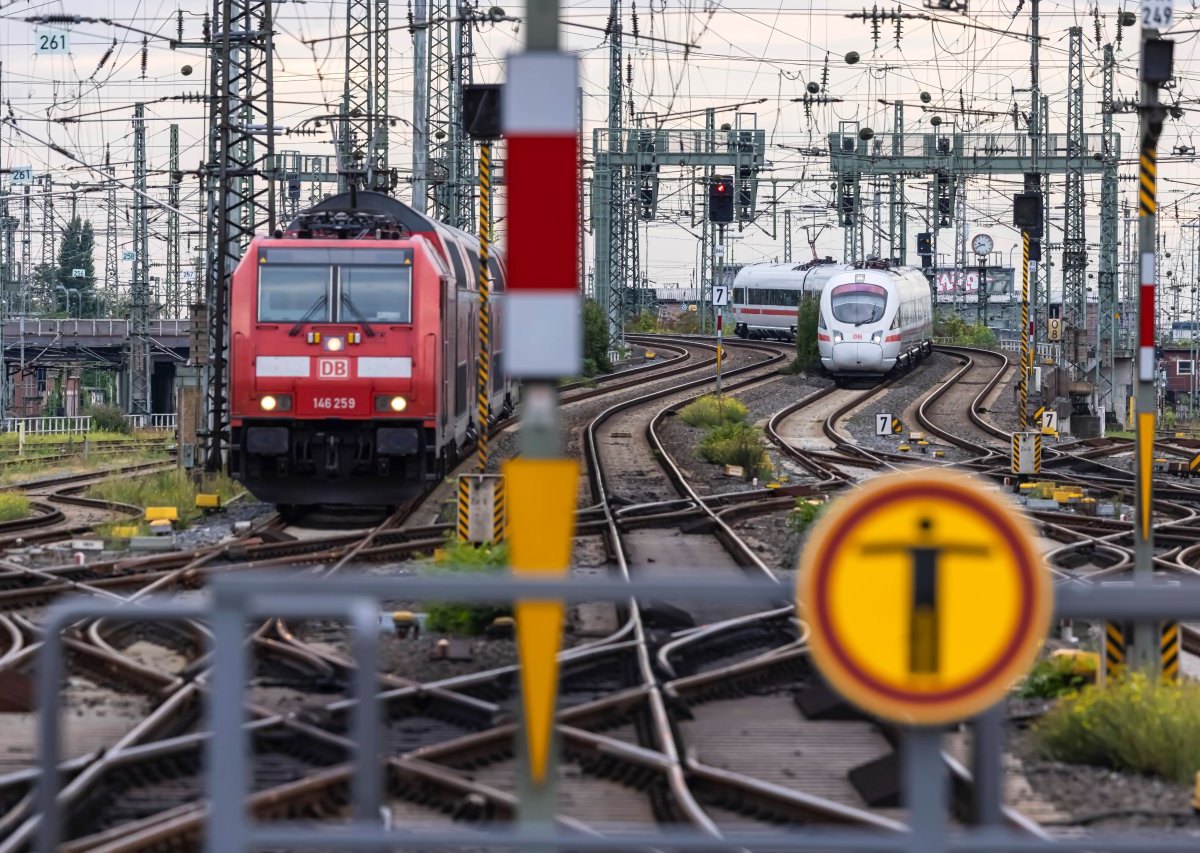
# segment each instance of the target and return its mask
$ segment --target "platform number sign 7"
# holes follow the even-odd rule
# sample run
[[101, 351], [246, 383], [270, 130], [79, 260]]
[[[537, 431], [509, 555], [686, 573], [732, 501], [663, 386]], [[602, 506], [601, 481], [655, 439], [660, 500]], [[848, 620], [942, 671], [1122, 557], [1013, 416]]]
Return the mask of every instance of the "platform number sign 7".
[[892, 432], [892, 415], [889, 413], [877, 413], [875, 416], [875, 434], [878, 436], [889, 436]]
[[35, 33], [36, 54], [68, 54], [70, 50], [70, 33], [64, 30], [50, 29], [40, 29]]
[[712, 289], [712, 304], [716, 307], [723, 307], [729, 304], [729, 287], [725, 285], [714, 285]]
[[1142, 0], [1141, 6], [1143, 27], [1163, 29], [1170, 27], [1173, 21], [1173, 0]]

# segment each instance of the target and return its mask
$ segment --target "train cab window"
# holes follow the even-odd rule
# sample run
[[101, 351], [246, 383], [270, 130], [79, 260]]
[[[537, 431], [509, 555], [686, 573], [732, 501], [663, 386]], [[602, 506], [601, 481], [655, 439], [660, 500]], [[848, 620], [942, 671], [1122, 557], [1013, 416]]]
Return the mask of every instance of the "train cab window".
[[260, 322], [326, 322], [330, 321], [331, 307], [328, 296], [331, 283], [332, 268], [328, 265], [313, 265], [273, 264], [259, 266], [258, 317]]
[[502, 268], [497, 260], [493, 257], [489, 257], [488, 264], [490, 275], [490, 283], [491, 289], [495, 292], [503, 292], [505, 289], [505, 279]]
[[883, 318], [887, 303], [887, 290], [879, 285], [863, 283], [837, 285], [831, 292], [830, 304], [833, 316], [838, 322], [860, 325], [879, 321]]
[[411, 324], [412, 302], [412, 268], [404, 267], [343, 265], [340, 269], [340, 299], [339, 318], [341, 322], [390, 323]]

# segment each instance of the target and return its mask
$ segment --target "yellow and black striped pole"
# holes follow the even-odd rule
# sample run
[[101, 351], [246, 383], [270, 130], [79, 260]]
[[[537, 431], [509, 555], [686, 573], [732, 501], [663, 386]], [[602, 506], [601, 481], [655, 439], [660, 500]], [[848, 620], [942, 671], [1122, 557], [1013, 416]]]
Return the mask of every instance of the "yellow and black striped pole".
[[[1162, 46], [1157, 29], [1148, 25], [1152, 16], [1144, 15], [1141, 36], [1142, 54], [1139, 101], [1139, 165], [1138, 273], [1139, 277], [1138, 320], [1138, 348], [1135, 374], [1136, 386], [1136, 477], [1137, 499], [1135, 508], [1133, 577], [1135, 586], [1150, 586], [1154, 578], [1153, 491], [1153, 465], [1156, 410], [1156, 316], [1157, 260], [1156, 231], [1157, 147], [1166, 113], [1159, 100], [1159, 85], [1170, 78], [1169, 68], [1164, 74], [1160, 62], [1147, 62], [1150, 45]], [[1152, 675], [1161, 673], [1160, 636], [1156, 626], [1151, 622], [1137, 621], [1133, 629], [1131, 663], [1134, 668]]]
[[490, 143], [484, 141], [480, 147], [479, 172], [479, 263], [478, 282], [479, 300], [477, 391], [477, 472], [485, 473], [489, 457], [488, 439], [490, 414], [489, 400], [491, 387], [490, 370], [490, 282], [488, 260], [490, 233]]
[[1028, 428], [1028, 380], [1031, 371], [1029, 367], [1031, 359], [1029, 315], [1029, 295], [1030, 291], [1029, 274], [1030, 235], [1028, 229], [1022, 228], [1022, 265], [1021, 330], [1020, 369], [1018, 381], [1019, 397], [1018, 427], [1022, 432]]

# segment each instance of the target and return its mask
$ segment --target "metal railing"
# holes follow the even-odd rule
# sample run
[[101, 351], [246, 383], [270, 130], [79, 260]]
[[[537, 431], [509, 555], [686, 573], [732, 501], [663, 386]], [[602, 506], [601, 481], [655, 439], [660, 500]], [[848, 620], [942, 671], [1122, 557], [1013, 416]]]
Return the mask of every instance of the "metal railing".
[[26, 435], [61, 434], [85, 434], [91, 431], [92, 415], [79, 416], [17, 417], [7, 417], [3, 419], [3, 432], [22, 432]]
[[[623, 850], [655, 848], [688, 850], [889, 851], [940, 853], [947, 851], [1196, 851], [1196, 836], [1156, 834], [1090, 834], [1086, 837], [1058, 838], [1010, 828], [1000, 807], [1003, 789], [1002, 736], [976, 737], [975, 788], [979, 818], [976, 826], [950, 828], [947, 767], [941, 749], [942, 729], [913, 727], [901, 731], [902, 776], [908, 832], [813, 826], [724, 835], [714, 832], [625, 828], [617, 835], [572, 833], [567, 826], [520, 812], [515, 827], [418, 828], [386, 825], [382, 807], [384, 763], [381, 759], [381, 710], [376, 694], [379, 601], [392, 600], [484, 602], [515, 601], [680, 600], [775, 608], [781, 589], [776, 583], [710, 580], [701, 571], [683, 580], [634, 582], [489, 578], [340, 576], [332, 587], [327, 579], [257, 575], [215, 577], [208, 602], [186, 602], [150, 596], [135, 603], [93, 599], [58, 602], [47, 613], [36, 679], [38, 706], [39, 780], [36, 791], [38, 850], [56, 850], [65, 821], [60, 800], [58, 693], [65, 675], [63, 631], [78, 620], [135, 614], [143, 620], [199, 620], [211, 624], [214, 644], [206, 712], [210, 730], [206, 754], [208, 821], [204, 840], [209, 853], [239, 853], [260, 848], [384, 850], [416, 849]], [[354, 744], [352, 792], [356, 808], [352, 822], [324, 825], [252, 821], [246, 806], [251, 759], [245, 691], [251, 677], [245, 628], [253, 616], [287, 618], [342, 617], [353, 627], [350, 655], [354, 662], [352, 740]], [[1200, 621], [1200, 583], [1165, 586], [1061, 586], [1055, 590], [1058, 617], [1139, 621], [1170, 619]]]
[[132, 429], [137, 430], [166, 431], [175, 431], [177, 424], [177, 413], [152, 413], [150, 414], [127, 414], [123, 416]]

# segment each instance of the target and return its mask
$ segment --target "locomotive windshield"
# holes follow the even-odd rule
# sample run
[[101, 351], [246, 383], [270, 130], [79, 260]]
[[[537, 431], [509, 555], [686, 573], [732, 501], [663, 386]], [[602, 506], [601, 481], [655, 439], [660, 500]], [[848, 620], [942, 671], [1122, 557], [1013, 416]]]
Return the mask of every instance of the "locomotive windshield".
[[263, 322], [297, 322], [303, 320], [310, 322], [328, 322], [330, 318], [329, 300], [325, 299], [330, 285], [331, 269], [325, 265], [281, 265], [260, 267], [259, 290], [259, 320]]
[[341, 312], [342, 318], [361, 317], [361, 322], [400, 323], [411, 323], [411, 270], [407, 268], [398, 268], [375, 266], [344, 266], [340, 268]]
[[887, 304], [887, 290], [879, 285], [860, 283], [837, 285], [832, 289], [830, 303], [834, 318], [840, 322], [853, 324], [857, 326], [882, 320]]
[[258, 318], [260, 322], [307, 323], [356, 323], [366, 325], [374, 323], [410, 324], [412, 312], [412, 266], [351, 263], [318, 265], [298, 264], [259, 264]]

